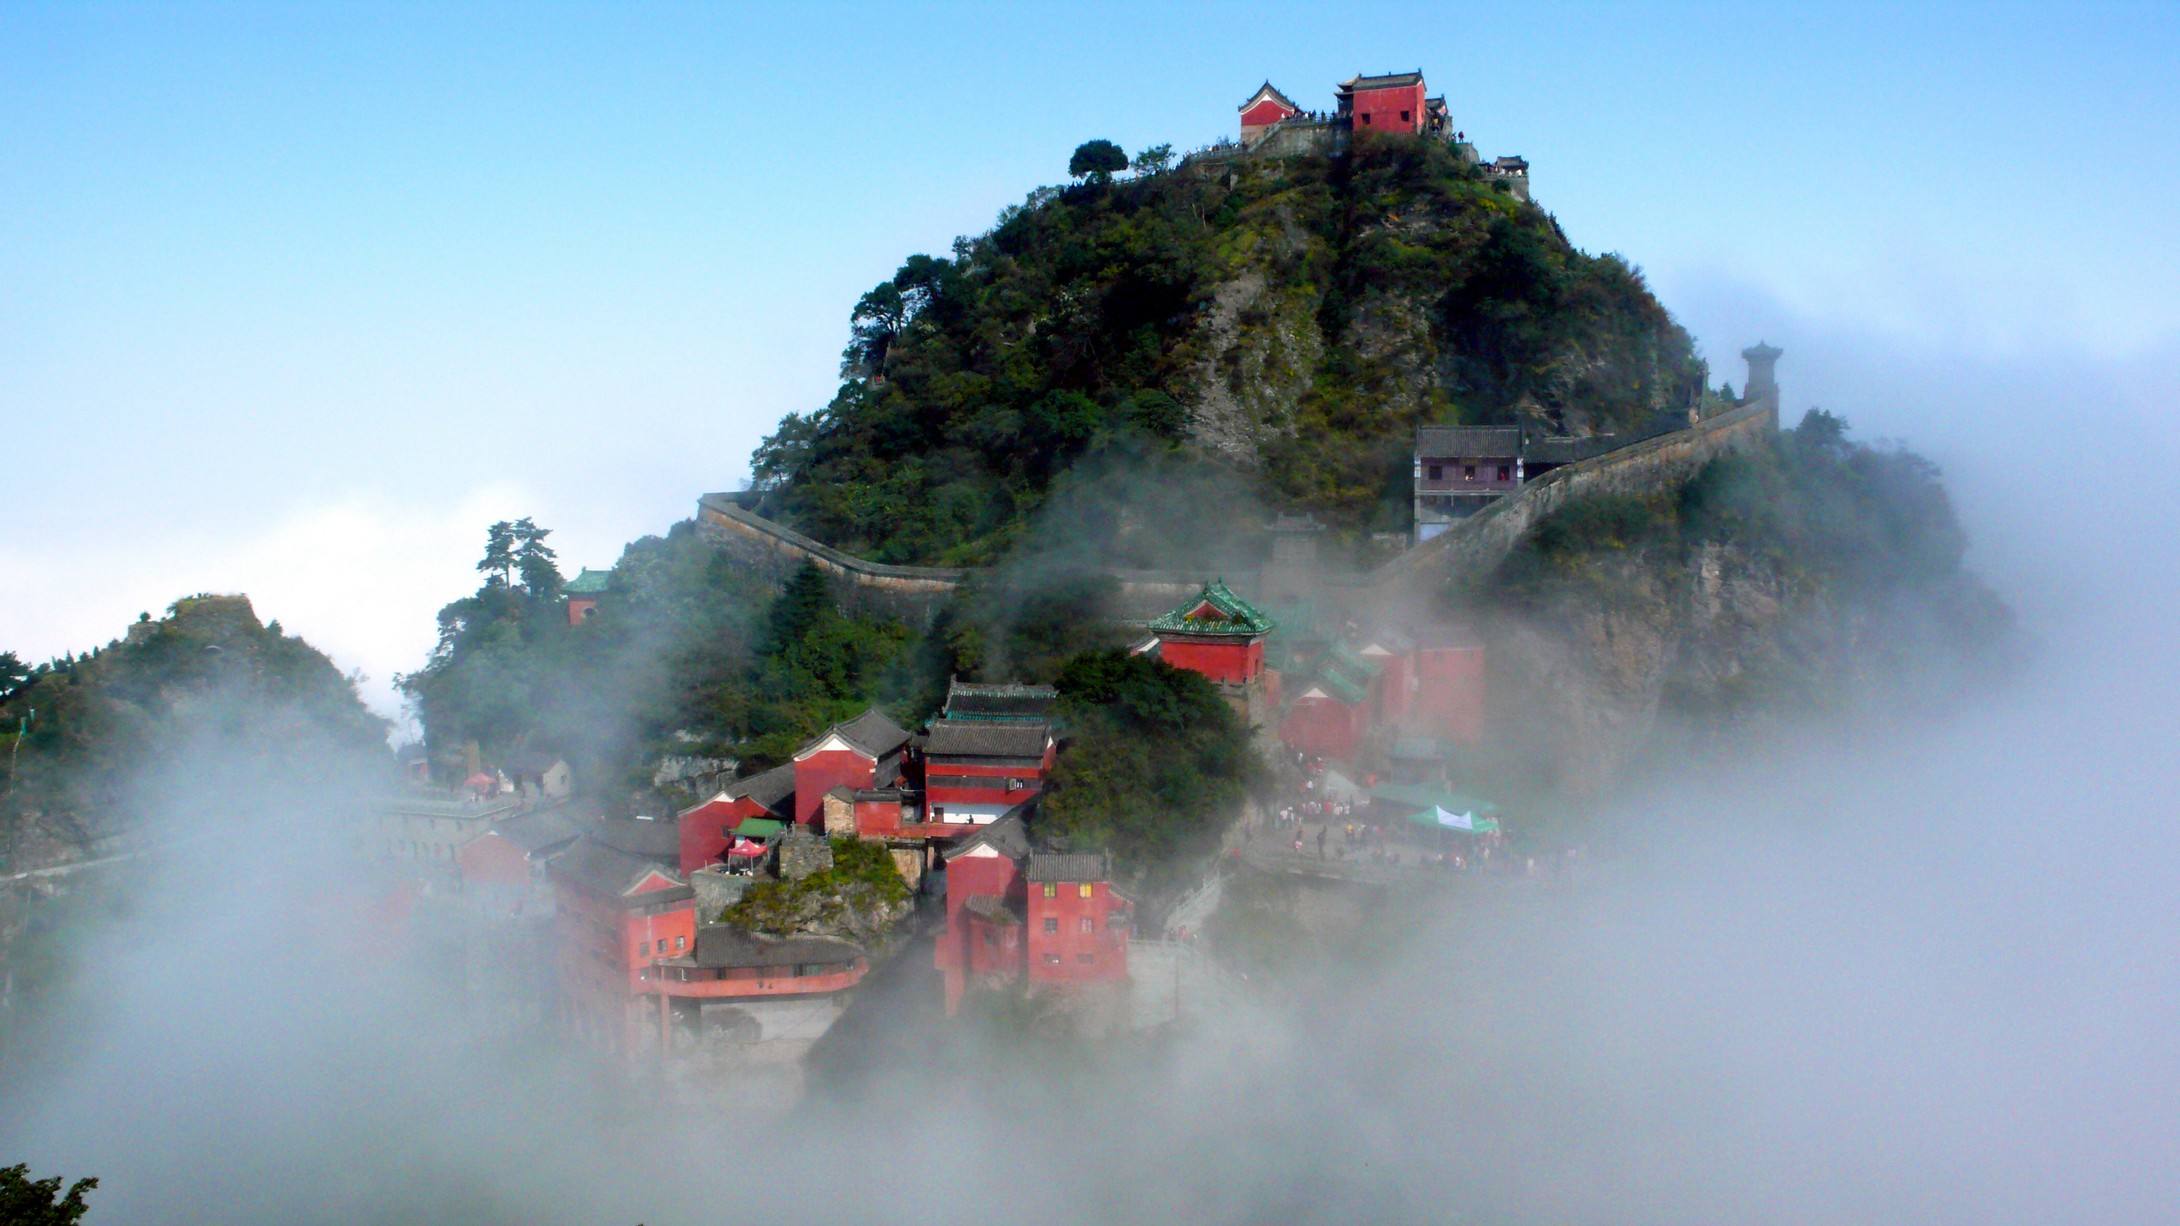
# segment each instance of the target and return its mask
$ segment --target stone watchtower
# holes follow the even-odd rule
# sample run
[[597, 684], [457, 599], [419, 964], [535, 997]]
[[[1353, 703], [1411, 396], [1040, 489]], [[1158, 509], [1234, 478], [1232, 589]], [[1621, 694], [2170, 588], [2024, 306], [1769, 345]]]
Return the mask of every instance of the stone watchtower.
[[1770, 399], [1775, 405], [1780, 394], [1775, 375], [1775, 364], [1784, 351], [1760, 341], [1757, 345], [1743, 349], [1742, 354], [1747, 364], [1748, 372], [1742, 399], [1744, 403]]

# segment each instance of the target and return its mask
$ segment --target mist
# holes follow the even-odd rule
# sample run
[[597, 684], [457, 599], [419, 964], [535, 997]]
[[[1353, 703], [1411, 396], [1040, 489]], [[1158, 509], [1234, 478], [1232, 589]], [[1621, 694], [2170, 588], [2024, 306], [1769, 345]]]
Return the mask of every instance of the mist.
[[[1813, 399], [1871, 435], [1898, 435], [1940, 461], [1975, 545], [1971, 558], [2022, 616], [2023, 662], [1943, 721], [1908, 707], [1798, 727], [1733, 759], [1664, 773], [1605, 804], [1617, 851], [1569, 883], [1482, 885], [1382, 909], [1363, 944], [1242, 993], [1219, 1015], [1166, 1038], [979, 1050], [973, 1022], [902, 1038], [929, 1057], [874, 1065], [789, 1107], [724, 1085], [680, 1086], [519, 1033], [489, 1036], [438, 960], [389, 954], [358, 910], [370, 883], [347, 849], [360, 804], [345, 779], [253, 809], [187, 855], [130, 869], [37, 1032], [10, 1036], [0, 1077], [0, 1157], [45, 1173], [99, 1176], [89, 1222], [678, 1222], [1020, 1215], [1063, 1220], [1688, 1222], [2159, 1221], [2180, 1198], [2180, 924], [2173, 924], [2176, 646], [2168, 628], [2180, 551], [2171, 384], [2160, 369], [2075, 355], [1926, 351], [1806, 320], [1782, 367], [1790, 420]], [[155, 780], [176, 816], [210, 805], [180, 776]], [[2054, 440], [2091, 444], [2079, 467]]]

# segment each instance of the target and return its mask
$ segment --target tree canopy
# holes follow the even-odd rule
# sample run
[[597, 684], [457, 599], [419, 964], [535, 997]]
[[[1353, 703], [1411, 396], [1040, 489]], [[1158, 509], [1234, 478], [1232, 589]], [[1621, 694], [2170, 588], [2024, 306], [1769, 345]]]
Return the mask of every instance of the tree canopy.
[[1128, 166], [1128, 158], [1122, 149], [1110, 140], [1094, 139], [1077, 146], [1070, 159], [1067, 172], [1073, 177], [1086, 178], [1095, 183], [1105, 183], [1114, 175], [1126, 170]]

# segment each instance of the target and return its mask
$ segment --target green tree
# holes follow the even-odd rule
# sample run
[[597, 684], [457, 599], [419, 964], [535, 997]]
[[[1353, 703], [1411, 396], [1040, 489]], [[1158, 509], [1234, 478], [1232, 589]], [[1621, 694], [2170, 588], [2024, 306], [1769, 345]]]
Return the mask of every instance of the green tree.
[[1123, 150], [1113, 142], [1103, 139], [1093, 139], [1077, 147], [1070, 159], [1068, 173], [1075, 178], [1087, 178], [1090, 182], [1101, 185], [1107, 183], [1112, 176], [1127, 169], [1128, 160]]
[[485, 576], [488, 586], [508, 586], [515, 567], [515, 525], [509, 521], [498, 521], [489, 526], [486, 550], [476, 569]]
[[41, 1180], [29, 1180], [27, 1163], [0, 1168], [0, 1222], [10, 1226], [69, 1226], [80, 1221], [87, 1211], [86, 1194], [98, 1186], [97, 1178], [78, 1179], [62, 1193], [62, 1178], [57, 1176]]
[[1170, 143], [1161, 143], [1147, 148], [1138, 153], [1132, 161], [1138, 175], [1154, 175], [1163, 173], [1170, 169], [1174, 160], [1173, 148]]
[[1235, 816], [1256, 766], [1245, 726], [1202, 676], [1119, 650], [1080, 654], [1061, 668], [1059, 712], [1070, 731], [1069, 745], [1056, 764], [1049, 798], [1042, 803], [1036, 827], [1039, 840], [1067, 850], [1112, 852], [1124, 877], [1163, 885], [1183, 877], [1214, 848], [1225, 822]]
[[32, 670], [12, 651], [0, 652], [0, 701], [12, 696], [31, 678]]
[[513, 553], [512, 563], [525, 591], [533, 597], [550, 600], [559, 597], [564, 579], [556, 567], [556, 552], [544, 543], [551, 531], [536, 525], [531, 518], [525, 517], [512, 524]]

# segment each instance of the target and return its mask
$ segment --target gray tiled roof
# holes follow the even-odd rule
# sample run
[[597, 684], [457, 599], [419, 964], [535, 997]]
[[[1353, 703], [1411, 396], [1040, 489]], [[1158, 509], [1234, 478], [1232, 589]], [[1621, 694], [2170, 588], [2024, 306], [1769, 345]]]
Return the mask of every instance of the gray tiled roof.
[[910, 740], [910, 734], [874, 707], [851, 720], [833, 725], [827, 732], [837, 733], [851, 744], [874, 758], [882, 758], [901, 749]]
[[972, 757], [1018, 759], [1042, 759], [1049, 734], [1045, 723], [1008, 723], [976, 722], [942, 719], [932, 724], [927, 751], [932, 757]]
[[754, 775], [732, 781], [722, 790], [730, 798], [749, 798], [768, 810], [777, 811], [792, 797], [795, 789], [795, 772], [791, 762]]
[[773, 967], [807, 963], [846, 963], [863, 957], [865, 950], [850, 941], [813, 936], [775, 938], [749, 933], [728, 925], [713, 924], [699, 927], [692, 959], [695, 966], [710, 968], [747, 967]]
[[1339, 89], [1343, 92], [1399, 87], [1419, 84], [1424, 80], [1420, 71], [1369, 76], [1360, 75], [1340, 83]]
[[942, 853], [945, 860], [951, 861], [977, 847], [988, 846], [1002, 855], [1018, 861], [1029, 855], [1029, 845], [1026, 826], [1022, 816], [1029, 802], [1025, 802], [997, 820], [968, 836], [957, 841]]
[[593, 826], [593, 837], [610, 847], [632, 855], [670, 862], [675, 860], [679, 853], [678, 823], [670, 820], [608, 817], [599, 819]]
[[1416, 454], [1428, 458], [1511, 458], [1521, 454], [1522, 434], [1519, 426], [1421, 426], [1416, 433]]
[[1035, 853], [1030, 856], [1024, 873], [1028, 881], [1043, 883], [1081, 883], [1106, 881], [1109, 876], [1109, 864], [1106, 856], [1098, 853]]
[[1041, 685], [968, 683], [951, 679], [943, 710], [947, 717], [1039, 719], [1046, 714], [1056, 700], [1057, 692], [1053, 687]]
[[515, 816], [497, 823], [491, 831], [531, 856], [569, 844], [581, 834], [581, 826], [561, 809], [547, 809]]
[[[572, 845], [569, 850], [551, 862], [550, 871], [556, 876], [570, 881], [594, 893], [610, 897], [621, 897], [648, 873], [661, 872], [670, 877], [674, 875], [652, 859], [622, 851], [597, 840], [594, 836], [585, 836]], [[658, 901], [667, 901], [663, 890]]]

